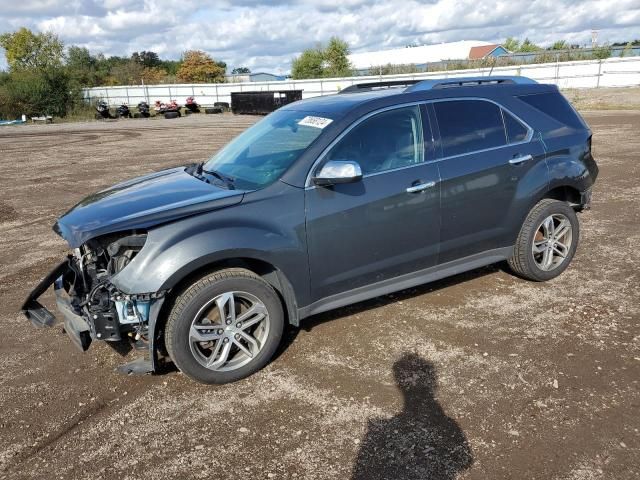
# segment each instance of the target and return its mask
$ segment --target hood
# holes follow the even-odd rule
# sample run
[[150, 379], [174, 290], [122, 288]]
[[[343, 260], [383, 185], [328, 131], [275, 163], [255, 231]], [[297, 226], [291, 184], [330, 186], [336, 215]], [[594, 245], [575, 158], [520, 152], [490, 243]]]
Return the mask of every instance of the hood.
[[215, 186], [192, 176], [185, 171], [185, 166], [166, 170], [140, 177], [118, 184], [87, 197], [58, 219], [53, 228], [60, 235], [75, 249], [91, 238], [106, 234], [124, 230], [143, 229], [183, 217], [217, 209], [240, 203], [245, 192], [241, 190], [229, 190]]

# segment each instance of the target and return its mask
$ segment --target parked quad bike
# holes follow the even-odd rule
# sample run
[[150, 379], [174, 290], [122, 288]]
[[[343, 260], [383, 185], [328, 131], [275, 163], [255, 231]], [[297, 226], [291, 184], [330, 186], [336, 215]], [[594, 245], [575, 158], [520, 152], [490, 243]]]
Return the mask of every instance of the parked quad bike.
[[111, 114], [107, 102], [101, 99], [96, 105], [96, 112], [95, 117], [97, 120], [106, 119], [112, 119], [117, 118]]
[[134, 118], [149, 118], [150, 116], [150, 107], [147, 102], [143, 101], [141, 101], [137, 106], [137, 108], [138, 112], [134, 114]]
[[171, 119], [181, 117], [180, 107], [174, 99], [168, 104], [163, 103], [158, 100], [155, 104], [154, 110], [159, 114], [164, 114], [165, 119]]
[[191, 96], [186, 99], [185, 108], [185, 114], [196, 113], [200, 113], [200, 108], [193, 96]]
[[116, 113], [118, 118], [132, 118], [132, 115], [128, 106], [124, 103], [123, 103], [116, 109]]

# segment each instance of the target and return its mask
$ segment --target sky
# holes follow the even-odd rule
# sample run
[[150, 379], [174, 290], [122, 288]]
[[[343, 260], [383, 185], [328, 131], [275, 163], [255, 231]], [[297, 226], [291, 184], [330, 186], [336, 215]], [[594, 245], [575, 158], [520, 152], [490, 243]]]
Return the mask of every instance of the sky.
[[[0, 34], [24, 26], [36, 31], [53, 31], [68, 45], [72, 44], [86, 47], [93, 53], [127, 56], [135, 51], [153, 50], [163, 58], [178, 59], [183, 51], [191, 49], [205, 50], [217, 60], [225, 61], [230, 69], [244, 65], [252, 70], [284, 74], [290, 71], [292, 59], [303, 50], [337, 36], [347, 41], [353, 52], [464, 40], [481, 40], [499, 43], [509, 36], [529, 39], [544, 46], [561, 39], [580, 44], [590, 44], [592, 29], [597, 29], [600, 43], [629, 40], [640, 37], [640, 0], [505, 0], [489, 1], [467, 0], [340, 0], [276, 0], [271, 2], [247, 0], [0, 0]], [[0, 55], [0, 69], [6, 66], [4, 55]]]

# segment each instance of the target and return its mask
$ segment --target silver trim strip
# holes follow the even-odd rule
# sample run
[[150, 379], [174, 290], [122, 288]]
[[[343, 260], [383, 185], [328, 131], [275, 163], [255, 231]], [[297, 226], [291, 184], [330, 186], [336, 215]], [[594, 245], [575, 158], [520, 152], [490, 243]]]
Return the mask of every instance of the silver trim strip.
[[[491, 99], [479, 97], [453, 97], [451, 98], [416, 101], [381, 108], [368, 113], [350, 125], [326, 147], [314, 162], [308, 172], [305, 182], [305, 189], [312, 189], [317, 187], [311, 181], [313, 171], [331, 149], [349, 132], [363, 121], [377, 114], [387, 111], [405, 107], [425, 105], [440, 102], [467, 100], [476, 100], [489, 102], [494, 104], [511, 115], [526, 127], [528, 132], [524, 140], [519, 142], [509, 143], [507, 137], [507, 144], [451, 156], [442, 157], [431, 160], [426, 160], [421, 163], [382, 171], [364, 175], [363, 178], [404, 169], [426, 164], [437, 163], [445, 160], [494, 150], [528, 143], [533, 139], [534, 130], [523, 120], [517, 115], [501, 104]], [[506, 134], [506, 125], [505, 127], [505, 136]]]

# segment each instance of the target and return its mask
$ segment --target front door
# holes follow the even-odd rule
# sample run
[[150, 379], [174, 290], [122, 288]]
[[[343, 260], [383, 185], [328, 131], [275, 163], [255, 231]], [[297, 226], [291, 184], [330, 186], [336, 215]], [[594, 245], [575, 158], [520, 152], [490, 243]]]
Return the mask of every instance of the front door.
[[[431, 151], [431, 131], [419, 106], [407, 106], [384, 111], [364, 120], [348, 131], [323, 159], [318, 168], [327, 160], [349, 160], [358, 162], [363, 172], [362, 180], [348, 184], [341, 184], [328, 187], [312, 186], [306, 189], [306, 223], [308, 243], [312, 302], [317, 300], [436, 265], [438, 252], [439, 234], [439, 178], [437, 165], [425, 163]], [[425, 131], [429, 141], [425, 152]]]

